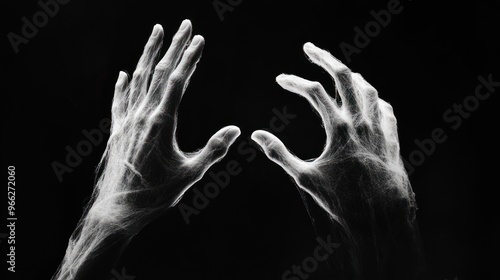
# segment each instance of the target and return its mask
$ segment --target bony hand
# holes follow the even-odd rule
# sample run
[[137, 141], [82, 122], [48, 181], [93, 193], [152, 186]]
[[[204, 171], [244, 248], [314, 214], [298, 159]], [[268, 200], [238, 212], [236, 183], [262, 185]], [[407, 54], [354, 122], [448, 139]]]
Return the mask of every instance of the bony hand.
[[252, 139], [260, 145], [267, 157], [282, 167], [294, 180], [299, 188], [310, 194], [316, 203], [320, 206], [335, 220], [347, 230], [352, 222], [362, 217], [372, 217], [381, 207], [385, 209], [398, 205], [404, 207], [404, 211], [413, 209], [414, 203], [414, 196], [400, 156], [396, 120], [391, 105], [379, 98], [376, 90], [357, 73], [352, 73], [350, 69], [326, 51], [318, 48], [311, 43], [305, 43], [304, 51], [310, 60], [324, 69], [332, 76], [339, 96], [335, 98], [330, 97], [319, 82], [310, 81], [293, 75], [280, 75], [275, 79], [281, 87], [306, 98], [318, 112], [322, 120], [326, 133], [326, 145], [321, 155], [314, 160], [304, 161], [292, 154], [277, 137], [267, 131], [257, 130], [252, 135]]
[[[213, 135], [204, 148], [196, 152], [186, 153], [180, 150], [176, 142], [177, 111], [183, 95], [199, 60], [205, 43], [204, 38], [198, 34], [191, 39], [192, 26], [190, 20], [185, 20], [173, 38], [170, 47], [158, 64], [156, 59], [161, 49], [164, 34], [161, 25], [155, 26], [131, 79], [125, 72], [120, 72], [116, 85], [112, 109], [112, 128], [102, 164], [104, 168], [99, 180], [96, 201], [92, 207], [93, 213], [101, 212], [119, 219], [121, 215], [128, 215], [135, 211], [144, 212], [153, 212], [173, 206], [182, 196], [187, 189], [200, 179], [210, 166], [224, 157], [228, 149], [240, 134], [239, 128], [234, 126], [224, 127]], [[117, 215], [109, 215], [110, 211]]]

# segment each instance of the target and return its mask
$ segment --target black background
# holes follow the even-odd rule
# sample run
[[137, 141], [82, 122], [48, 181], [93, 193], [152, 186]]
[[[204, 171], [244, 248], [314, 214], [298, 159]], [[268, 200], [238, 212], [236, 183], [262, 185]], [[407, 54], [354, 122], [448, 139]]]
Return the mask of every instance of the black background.
[[[220, 20], [211, 1], [72, 1], [67, 4], [15, 54], [7, 38], [8, 31], [20, 34], [23, 16], [29, 18], [40, 9], [35, 1], [3, 1], [2, 6], [5, 21], [3, 25], [2, 94], [4, 104], [3, 137], [3, 166], [15, 165], [17, 178], [16, 279], [49, 279], [62, 259], [67, 243], [92, 189], [95, 168], [104, 149], [104, 140], [70, 173], [64, 174], [62, 183], [58, 181], [51, 166], [54, 161], [65, 163], [66, 146], [74, 147], [85, 138], [81, 131], [98, 128], [100, 119], [109, 117], [114, 84], [120, 69], [132, 73], [154, 23], [162, 23], [168, 41], [185, 17], [192, 21], [195, 34], [204, 35], [206, 42], [204, 54], [181, 104], [178, 129], [179, 144], [185, 152], [201, 148], [211, 135], [224, 125], [234, 124], [241, 128], [242, 134], [224, 160], [212, 167], [211, 171], [220, 172], [229, 160], [239, 161], [242, 172], [187, 225], [176, 207], [141, 232], [124, 255], [121, 266], [138, 279], [280, 279], [283, 272], [312, 254], [316, 245], [314, 229], [294, 184], [282, 169], [271, 162], [259, 151], [251, 162], [235, 148], [256, 129], [267, 128], [274, 115], [271, 109], [286, 106], [289, 112], [297, 115], [283, 131], [275, 133], [299, 158], [313, 158], [320, 154], [325, 138], [319, 119], [304, 99], [280, 89], [273, 78], [281, 73], [291, 73], [323, 83], [329, 92], [334, 92], [331, 80], [320, 68], [308, 62], [302, 51], [302, 44], [310, 41], [346, 62], [339, 47], [342, 41], [353, 45], [354, 26], [362, 28], [373, 19], [369, 11], [385, 9], [388, 1], [243, 1]], [[478, 75], [492, 75], [498, 81], [498, 23], [499, 5], [493, 1], [458, 2], [402, 1], [403, 11], [392, 19], [348, 65], [378, 89], [380, 97], [392, 104], [398, 119], [402, 155], [405, 159], [417, 147], [413, 141], [430, 137], [432, 130], [441, 126], [449, 137], [410, 176], [419, 207], [417, 216], [428, 266], [427, 279], [493, 279], [494, 260], [490, 256], [499, 233], [498, 218], [492, 215], [496, 207], [495, 164], [498, 97], [496, 91], [454, 131], [443, 119], [443, 113], [474, 93]], [[309, 279], [326, 279], [330, 272], [323, 264]], [[193, 191], [188, 191], [181, 202], [192, 206]], [[193, 187], [200, 189], [212, 180], [206, 176]], [[2, 255], [6, 254], [6, 241], [2, 239]]]

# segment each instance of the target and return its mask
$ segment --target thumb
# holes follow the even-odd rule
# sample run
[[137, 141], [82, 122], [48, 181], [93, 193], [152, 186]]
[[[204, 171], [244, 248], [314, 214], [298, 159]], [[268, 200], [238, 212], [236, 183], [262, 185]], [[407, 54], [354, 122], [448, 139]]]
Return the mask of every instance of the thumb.
[[307, 163], [298, 158], [290, 152], [278, 138], [272, 134], [266, 131], [261, 130], [257, 130], [252, 133], [251, 138], [253, 140], [260, 146], [268, 158], [282, 167], [287, 173], [293, 177], [299, 173], [305, 163]]
[[234, 142], [235, 140], [241, 133], [239, 128], [235, 126], [226, 126], [214, 134], [208, 141], [206, 145], [195, 158], [195, 161], [202, 164], [205, 168], [209, 168], [212, 165], [220, 160], [226, 155], [229, 148]]

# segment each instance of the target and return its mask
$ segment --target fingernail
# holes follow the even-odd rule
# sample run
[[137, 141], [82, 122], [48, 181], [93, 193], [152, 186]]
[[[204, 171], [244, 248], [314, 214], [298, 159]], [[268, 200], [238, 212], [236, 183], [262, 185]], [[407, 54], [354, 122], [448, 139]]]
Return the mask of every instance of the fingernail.
[[161, 29], [161, 25], [157, 24], [153, 27], [152, 36], [158, 36], [158, 33], [159, 35]]
[[229, 135], [231, 139], [232, 140], [236, 139], [241, 133], [241, 131], [238, 127], [234, 126], [232, 126], [231, 129], [228, 130]]
[[276, 80], [277, 83], [283, 82], [285, 80], [286, 76], [285, 74], [281, 74], [277, 76], [275, 80]]
[[201, 40], [202, 37], [198, 35], [196, 35], [192, 40], [191, 45], [194, 46], [198, 45]]
[[304, 49], [309, 49], [315, 47], [315, 45], [310, 42], [308, 42], [304, 44]]
[[188, 24], [189, 24], [189, 20], [185, 19], [181, 24], [179, 28], [180, 31], [182, 31], [187, 28]]
[[259, 144], [263, 143], [262, 138], [261, 140], [261, 135], [259, 133], [255, 132], [254, 131], [251, 135], [251, 139], [258, 143]]

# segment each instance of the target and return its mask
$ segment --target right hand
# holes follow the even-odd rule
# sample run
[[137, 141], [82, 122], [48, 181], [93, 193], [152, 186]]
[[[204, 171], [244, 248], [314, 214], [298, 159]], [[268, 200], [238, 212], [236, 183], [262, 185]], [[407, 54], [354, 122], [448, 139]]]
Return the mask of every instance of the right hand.
[[396, 120], [391, 105], [379, 98], [376, 89], [356, 73], [352, 73], [350, 69], [326, 51], [319, 48], [308, 42], [304, 46], [304, 51], [310, 60], [324, 69], [332, 76], [339, 96], [335, 99], [329, 96], [321, 84], [292, 75], [280, 75], [275, 79], [280, 86], [287, 90], [305, 97], [320, 114], [326, 133], [326, 144], [323, 152], [318, 158], [308, 161], [301, 160], [291, 153], [278, 138], [268, 132], [260, 130], [252, 133], [252, 139], [258, 143], [269, 158], [283, 168], [295, 181], [300, 188], [312, 196], [315, 202], [348, 231], [350, 223], [355, 221], [359, 224], [361, 218], [367, 223], [375, 223], [375, 213], [398, 213], [412, 221], [415, 209], [414, 195], [400, 157]]

